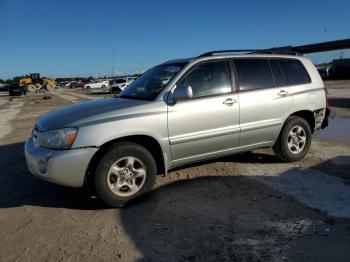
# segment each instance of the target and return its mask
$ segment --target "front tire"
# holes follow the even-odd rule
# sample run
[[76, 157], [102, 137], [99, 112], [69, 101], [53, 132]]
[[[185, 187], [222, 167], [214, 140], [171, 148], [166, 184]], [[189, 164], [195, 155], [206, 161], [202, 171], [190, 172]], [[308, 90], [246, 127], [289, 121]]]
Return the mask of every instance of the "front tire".
[[295, 162], [304, 159], [310, 148], [312, 138], [312, 134], [310, 126], [308, 122], [304, 119], [296, 116], [292, 116], [287, 118], [286, 122], [281, 131], [280, 134], [273, 147], [273, 150], [277, 157], [286, 162]]
[[104, 156], [98, 164], [94, 179], [97, 195], [107, 204], [114, 207], [122, 207], [131, 200], [151, 190], [156, 179], [157, 169], [156, 163], [151, 153], [145, 148], [135, 143], [127, 142], [121, 142], [114, 145]]

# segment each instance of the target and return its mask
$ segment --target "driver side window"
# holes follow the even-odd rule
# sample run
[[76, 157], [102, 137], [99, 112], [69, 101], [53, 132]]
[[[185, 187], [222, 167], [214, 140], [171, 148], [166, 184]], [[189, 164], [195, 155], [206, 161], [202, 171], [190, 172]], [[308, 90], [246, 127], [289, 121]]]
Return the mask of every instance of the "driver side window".
[[214, 95], [229, 93], [232, 91], [229, 71], [228, 62], [226, 61], [215, 61], [201, 64], [194, 66], [189, 74], [178, 83], [178, 86], [190, 86], [192, 89], [192, 98], [196, 98]]

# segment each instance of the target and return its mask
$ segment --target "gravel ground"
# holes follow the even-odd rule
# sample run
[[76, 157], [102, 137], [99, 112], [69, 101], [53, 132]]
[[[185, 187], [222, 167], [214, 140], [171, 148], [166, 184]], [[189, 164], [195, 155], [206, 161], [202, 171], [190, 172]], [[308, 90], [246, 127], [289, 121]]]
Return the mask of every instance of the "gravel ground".
[[[24, 161], [23, 146], [37, 117], [43, 113], [66, 105], [92, 99], [103, 98], [103, 94], [87, 95], [78, 90], [56, 90], [50, 94], [53, 99], [43, 100], [40, 93], [12, 99], [0, 94], [0, 169], [0, 261], [349, 261], [350, 253], [350, 138], [346, 136], [340, 141], [334, 133], [321, 136], [317, 134], [307, 158], [299, 163], [285, 164], [274, 157], [270, 149], [262, 149], [188, 166], [174, 170], [167, 176], [158, 178], [154, 190], [145, 196], [132, 202], [126, 209], [112, 209], [105, 206], [97, 199], [89, 197], [83, 190], [62, 187], [39, 180], [29, 174]], [[346, 117], [350, 107], [339, 107], [340, 116]]]

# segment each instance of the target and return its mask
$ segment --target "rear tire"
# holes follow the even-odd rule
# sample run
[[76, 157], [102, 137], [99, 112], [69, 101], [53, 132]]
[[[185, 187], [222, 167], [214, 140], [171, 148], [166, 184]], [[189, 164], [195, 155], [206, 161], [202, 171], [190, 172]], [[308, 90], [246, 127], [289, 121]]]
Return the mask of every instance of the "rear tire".
[[135, 143], [127, 142], [121, 142], [114, 145], [104, 156], [100, 161], [97, 167], [95, 174], [94, 182], [97, 195], [108, 205], [115, 207], [122, 207], [131, 200], [151, 190], [155, 181], [157, 173], [157, 168], [156, 163], [151, 153], [145, 148]]
[[310, 126], [308, 122], [304, 119], [296, 116], [288, 117], [273, 147], [274, 154], [283, 161], [288, 162], [292, 162], [299, 161], [304, 159], [310, 148], [311, 143], [312, 139], [312, 134]]

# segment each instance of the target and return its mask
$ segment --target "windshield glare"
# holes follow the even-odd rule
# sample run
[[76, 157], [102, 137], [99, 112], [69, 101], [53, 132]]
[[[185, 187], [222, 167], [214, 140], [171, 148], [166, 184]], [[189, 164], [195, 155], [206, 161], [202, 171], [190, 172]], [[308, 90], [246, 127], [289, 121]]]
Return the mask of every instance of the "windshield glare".
[[178, 64], [165, 64], [154, 67], [150, 69], [130, 84], [118, 97], [123, 98], [129, 99], [148, 100], [154, 100], [156, 97], [164, 88], [175, 75], [182, 69], [185, 64], [181, 64], [177, 63]]

